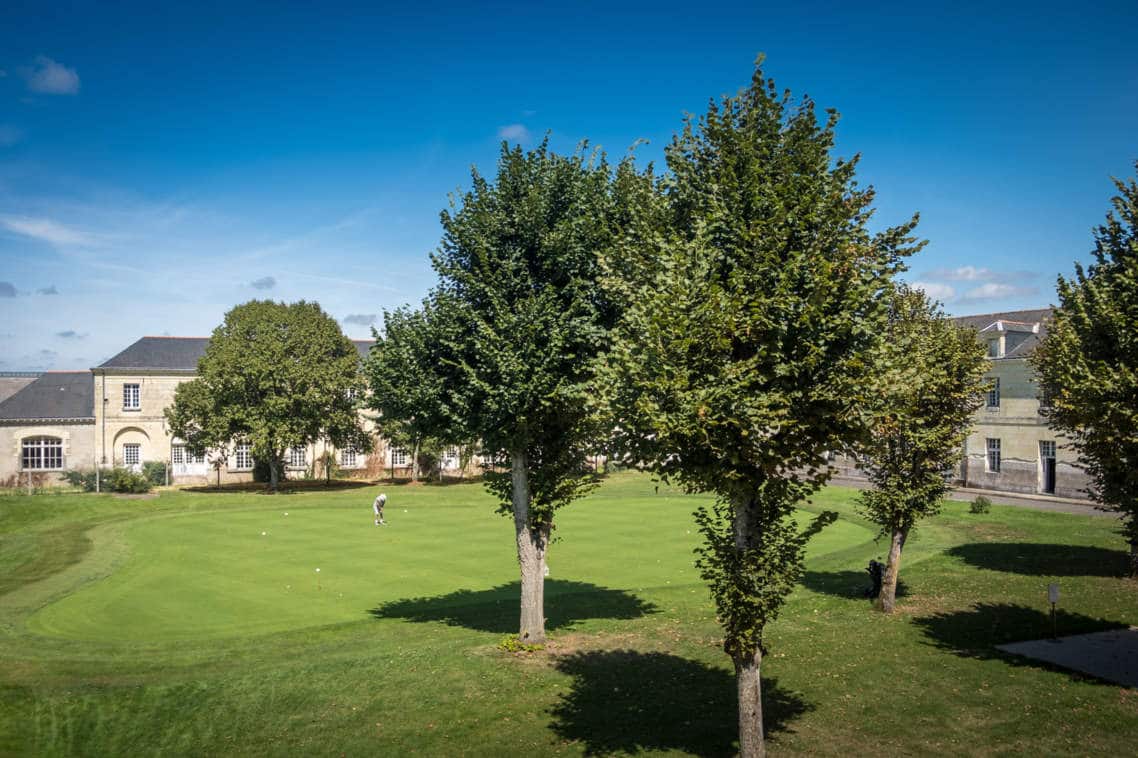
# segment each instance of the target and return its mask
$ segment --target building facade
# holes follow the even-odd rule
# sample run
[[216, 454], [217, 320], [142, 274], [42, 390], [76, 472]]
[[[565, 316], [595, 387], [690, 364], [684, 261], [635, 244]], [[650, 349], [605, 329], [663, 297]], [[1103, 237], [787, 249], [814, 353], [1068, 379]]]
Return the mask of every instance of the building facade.
[[[177, 385], [194, 378], [198, 361], [205, 352], [209, 337], [143, 337], [99, 366], [80, 372], [13, 373], [0, 376], [0, 390], [10, 394], [0, 400], [0, 485], [23, 484], [30, 475], [36, 484], [57, 483], [65, 470], [115, 466], [139, 469], [147, 461], [163, 461], [169, 464], [170, 484], [226, 483], [252, 481], [254, 462], [248, 445], [236, 440], [229, 448], [196, 455], [169, 431], [164, 412], [173, 403]], [[408, 474], [411, 462], [409, 452], [388, 446], [375, 432], [374, 417], [361, 410], [362, 422], [373, 433], [374, 445], [370, 452], [336, 449], [323, 441], [293, 448], [286, 455], [286, 470], [290, 478], [323, 477], [325, 464], [330, 459], [339, 475], [377, 478], [386, 474]], [[458, 456], [450, 450], [442, 459], [442, 470], [457, 474]], [[362, 361], [369, 351], [371, 341], [354, 341]]]
[[[984, 393], [983, 404], [974, 416], [974, 423], [965, 441], [961, 463], [952, 475], [953, 485], [1013, 493], [1048, 495], [1085, 500], [1090, 480], [1077, 463], [1077, 456], [1064, 437], [1049, 426], [1040, 410], [1046, 406], [1028, 359], [1046, 333], [1050, 309], [1036, 309], [953, 318], [958, 325], [974, 329], [985, 347], [988, 363], [986, 377], [989, 383]], [[833, 455], [832, 464], [840, 477], [865, 478], [854, 457]]]
[[976, 413], [975, 424], [965, 443], [964, 456], [958, 472], [959, 482], [965, 486], [1011, 492], [1052, 495], [1071, 498], [1086, 498], [1090, 480], [1077, 463], [1077, 457], [1065, 438], [1050, 427], [1041, 412], [1046, 405], [1046, 398], [1042, 397], [1028, 358], [1045, 335], [1051, 310], [1044, 309], [989, 314], [956, 318], [956, 323], [976, 329], [985, 346], [989, 362], [987, 377], [990, 383], [981, 408]]

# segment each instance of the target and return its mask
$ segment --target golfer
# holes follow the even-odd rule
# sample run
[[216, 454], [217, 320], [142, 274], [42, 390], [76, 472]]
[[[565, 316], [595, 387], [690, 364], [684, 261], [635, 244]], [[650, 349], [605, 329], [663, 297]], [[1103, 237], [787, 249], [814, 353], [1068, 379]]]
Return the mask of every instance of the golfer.
[[375, 525], [378, 526], [382, 524], [387, 525], [383, 518], [383, 510], [387, 499], [385, 493], [380, 493], [375, 499], [373, 503], [373, 509], [375, 517]]

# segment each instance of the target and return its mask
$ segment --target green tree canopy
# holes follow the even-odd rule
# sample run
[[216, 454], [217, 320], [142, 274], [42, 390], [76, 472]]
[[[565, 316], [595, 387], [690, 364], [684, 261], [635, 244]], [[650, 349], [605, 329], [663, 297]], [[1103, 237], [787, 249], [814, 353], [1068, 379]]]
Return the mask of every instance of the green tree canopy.
[[432, 259], [440, 281], [432, 296], [447, 377], [446, 402], [469, 438], [481, 440], [484, 450], [508, 456], [508, 472], [487, 474], [487, 486], [500, 500], [502, 512], [513, 515], [521, 575], [521, 638], [530, 643], [544, 640], [543, 569], [556, 511], [594, 486], [584, 458], [597, 434], [597, 423], [588, 401], [598, 353], [606, 346], [614, 312], [598, 283], [600, 253], [609, 247], [620, 222], [610, 168], [601, 154], [579, 150], [571, 156], [556, 155], [543, 143], [532, 152], [503, 145], [493, 183], [474, 172], [472, 189], [452, 201], [452, 208], [442, 214], [444, 240]]
[[1113, 208], [1094, 232], [1094, 261], [1087, 269], [1076, 262], [1074, 278], [1058, 277], [1059, 307], [1055, 309], [1046, 337], [1031, 359], [1049, 406], [1042, 408], [1050, 424], [1067, 436], [1093, 482], [1090, 493], [1100, 504], [1121, 514], [1125, 536], [1130, 546], [1130, 573], [1138, 577], [1138, 182], [1114, 180], [1119, 194], [1112, 199]]
[[441, 364], [444, 353], [430, 301], [426, 301], [421, 309], [401, 308], [385, 313], [383, 333], [375, 333], [376, 341], [365, 364], [365, 370], [371, 390], [367, 405], [378, 412], [377, 425], [389, 443], [408, 447], [412, 454], [412, 481], [418, 480], [420, 454], [430, 439], [432, 448], [442, 446], [442, 440], [455, 443], [461, 438], [445, 397], [445, 376]]
[[861, 509], [890, 539], [889, 557], [877, 606], [887, 613], [893, 610], [904, 544], [917, 520], [937, 514], [948, 488], [947, 474], [961, 459], [964, 441], [973, 422], [973, 414], [981, 403], [987, 362], [984, 349], [974, 329], [960, 328], [921, 292], [901, 285], [892, 295], [881, 353], [883, 370], [872, 396], [873, 433], [861, 447], [860, 466], [874, 487], [859, 496]]
[[820, 124], [808, 97], [795, 105], [756, 69], [750, 87], [711, 106], [697, 122], [689, 121], [667, 149], [669, 175], [661, 201], [647, 205], [622, 248], [605, 260], [627, 307], [611, 357], [608, 395], [629, 456], [691, 490], [716, 493], [717, 504], [696, 514], [706, 541], [698, 563], [711, 588], [739, 684], [741, 752], [750, 757], [763, 751], [759, 689], [762, 632], [800, 576], [806, 539], [834, 516], [825, 514], [803, 532], [794, 524], [794, 507], [827, 479], [826, 453], [864, 438], [867, 426], [863, 410], [877, 371], [871, 356], [886, 321], [886, 294], [902, 257], [918, 248], [910, 234], [917, 220], [875, 234], [868, 231], [873, 192], [854, 183], [855, 161], [832, 158], [836, 112]]
[[286, 449], [325, 438], [340, 448], [351, 447], [363, 451], [370, 449], [370, 438], [360, 423], [357, 400], [364, 387], [358, 351], [333, 319], [315, 303], [302, 301], [291, 304], [252, 300], [231, 309], [214, 332], [198, 367], [198, 377], [177, 387], [174, 404], [164, 412], [173, 434], [184, 439], [190, 448], [200, 452], [209, 449], [225, 449], [235, 441], [249, 442], [254, 457], [269, 463], [272, 488], [278, 487]]

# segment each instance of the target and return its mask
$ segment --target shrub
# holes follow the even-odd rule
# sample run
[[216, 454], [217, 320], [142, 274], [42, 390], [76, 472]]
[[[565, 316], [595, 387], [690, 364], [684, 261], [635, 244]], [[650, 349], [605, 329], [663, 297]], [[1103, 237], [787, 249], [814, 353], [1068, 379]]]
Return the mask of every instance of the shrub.
[[86, 492], [94, 492], [96, 489], [96, 471], [93, 469], [81, 469], [71, 470], [63, 472], [63, 477], [70, 485], [80, 488]]
[[969, 512], [973, 514], [984, 514], [989, 513], [992, 503], [987, 497], [980, 495], [973, 500], [970, 506]]
[[144, 474], [129, 469], [117, 467], [103, 472], [104, 487], [112, 492], [121, 493], [131, 493], [138, 494], [148, 492], [151, 488], [151, 484]]
[[162, 486], [166, 484], [167, 470], [167, 463], [164, 461], [147, 461], [142, 464], [142, 474], [152, 486]]
[[[139, 494], [149, 492], [153, 482], [164, 483], [165, 473], [165, 464], [160, 462], [149, 462], [144, 464], [142, 473], [118, 467], [101, 470], [101, 481], [99, 487], [102, 491], [121, 493]], [[78, 469], [63, 472], [64, 479], [70, 484], [87, 492], [96, 492], [96, 469]]]
[[503, 651], [511, 653], [531, 653], [540, 651], [544, 649], [544, 645], [540, 644], [529, 644], [521, 642], [517, 635], [508, 635], [498, 643], [497, 648]]

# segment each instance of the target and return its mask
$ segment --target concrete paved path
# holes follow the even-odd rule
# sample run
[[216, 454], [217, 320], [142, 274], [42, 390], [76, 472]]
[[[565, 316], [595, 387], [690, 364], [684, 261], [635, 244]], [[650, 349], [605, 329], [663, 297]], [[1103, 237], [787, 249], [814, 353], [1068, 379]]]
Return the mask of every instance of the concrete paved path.
[[[1070, 514], [1117, 518], [1119, 514], [1098, 509], [1088, 501], [1033, 494], [1021, 494], [970, 488], [953, 488], [947, 496], [951, 500], [970, 502], [980, 495], [987, 497], [993, 504], [997, 504]], [[868, 488], [868, 482], [863, 479], [848, 477], [835, 477], [830, 482], [835, 485], [863, 489]]]
[[997, 646], [1002, 651], [1046, 662], [1068, 669], [1091, 675], [1100, 679], [1120, 684], [1130, 688], [1138, 688], [1138, 627], [1064, 637], [1053, 640], [1037, 640]]

